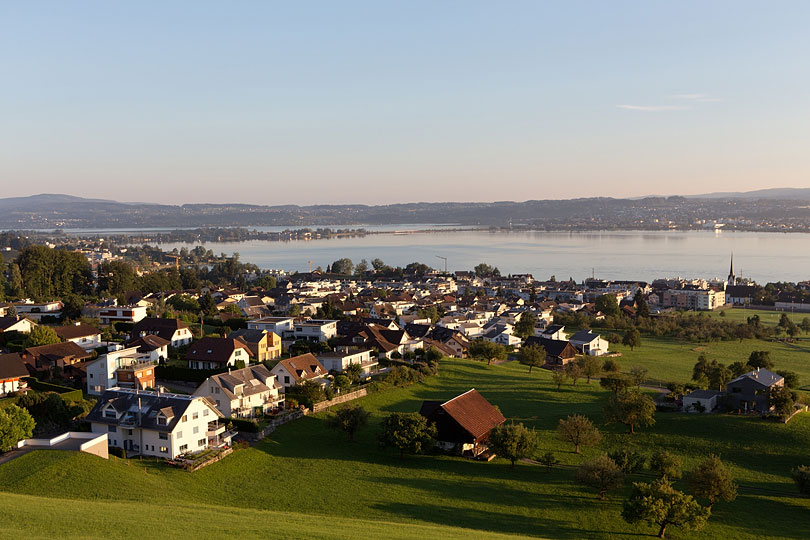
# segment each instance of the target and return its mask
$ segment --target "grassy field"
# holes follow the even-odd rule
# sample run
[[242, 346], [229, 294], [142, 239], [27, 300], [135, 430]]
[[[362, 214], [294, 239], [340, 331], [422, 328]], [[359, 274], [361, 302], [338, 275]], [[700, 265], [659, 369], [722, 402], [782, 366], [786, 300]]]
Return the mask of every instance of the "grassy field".
[[[547, 371], [531, 372], [515, 362], [493, 367], [471, 361], [445, 360], [440, 376], [407, 388], [377, 393], [358, 401], [373, 413], [371, 425], [351, 444], [342, 435], [325, 429], [323, 414], [290, 423], [259, 444], [194, 473], [169, 468], [157, 462], [111, 459], [108, 463], [88, 455], [37, 451], [0, 466], [1, 515], [28, 524], [36, 537], [64, 536], [62, 519], [80, 523], [85, 509], [101, 527], [89, 537], [109, 537], [102, 525], [120, 521], [122, 507], [145, 518], [142, 531], [161, 530], [198, 533], [203, 520], [223, 529], [271, 539], [289, 523], [300, 523], [296, 538], [454, 538], [498, 538], [497, 534], [555, 538], [631, 538], [655, 533], [653, 526], [628, 526], [619, 516], [622, 499], [630, 487], [600, 503], [593, 492], [574, 483], [570, 467], [549, 471], [524, 463], [513, 468], [503, 460], [484, 463], [445, 456], [410, 456], [401, 461], [396, 454], [379, 450], [374, 439], [380, 420], [391, 411], [417, 411], [423, 399], [447, 399], [474, 386], [509, 418], [536, 428], [542, 441], [537, 454], [553, 451], [564, 464], [574, 465], [607, 449], [631, 445], [646, 451], [655, 446], [667, 448], [684, 458], [687, 469], [708, 453], [720, 453], [744, 488], [736, 502], [718, 504], [707, 528], [697, 533], [670, 532], [672, 538], [806, 538], [810, 533], [810, 499], [797, 498], [789, 474], [791, 467], [810, 462], [810, 414], [800, 415], [786, 426], [735, 416], [658, 414], [656, 425], [631, 437], [615, 426], [601, 426], [601, 407], [606, 395], [596, 383], [554, 390]], [[553, 435], [558, 419], [574, 412], [587, 414], [603, 428], [604, 442], [579, 456]], [[202, 516], [192, 525], [169, 518], [178, 505], [191, 515]], [[72, 500], [45, 505], [40, 498], [32, 511], [27, 496]], [[227, 521], [235, 521], [235, 529], [226, 528]], [[221, 504], [215, 511], [205, 506]]]
[[789, 311], [782, 311], [760, 310], [737, 307], [723, 309], [719, 311], [706, 312], [707, 315], [715, 317], [721, 317], [721, 313], [725, 313], [722, 317], [725, 320], [731, 322], [746, 322], [748, 318], [757, 315], [760, 317], [760, 324], [768, 326], [776, 326], [780, 319], [782, 313], [786, 313], [791, 320], [797, 325], [806, 317], [810, 317], [810, 313], [792, 313]]

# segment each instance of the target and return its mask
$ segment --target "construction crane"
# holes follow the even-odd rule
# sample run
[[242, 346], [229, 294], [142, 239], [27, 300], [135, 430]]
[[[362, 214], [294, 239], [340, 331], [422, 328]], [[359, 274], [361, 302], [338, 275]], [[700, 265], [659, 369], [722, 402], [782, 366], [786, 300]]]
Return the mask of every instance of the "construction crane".
[[179, 264], [180, 256], [174, 255], [166, 254], [166, 257], [171, 258], [173, 258], [175, 261], [175, 266], [178, 271], [179, 269]]
[[444, 272], [446, 275], [447, 271], [447, 257], [436, 255], [436, 257], [441, 259], [444, 260], [445, 266]]
[[313, 262], [314, 261], [311, 260], [307, 261], [309, 265], [309, 272], [311, 275], [312, 271], [312, 267], [311, 266]]

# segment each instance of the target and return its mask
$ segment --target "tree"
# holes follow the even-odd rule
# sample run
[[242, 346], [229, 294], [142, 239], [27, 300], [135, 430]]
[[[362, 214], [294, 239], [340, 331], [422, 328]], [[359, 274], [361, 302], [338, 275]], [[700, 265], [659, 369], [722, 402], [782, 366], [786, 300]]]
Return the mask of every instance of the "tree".
[[366, 259], [362, 259], [361, 262], [356, 265], [355, 270], [355, 274], [358, 276], [362, 276], [366, 274], [369, 270], [369, 265]]
[[18, 318], [18, 313], [15, 305], [9, 302], [8, 307], [6, 312], [7, 316], [11, 317]]
[[681, 470], [682, 464], [681, 459], [668, 451], [658, 449], [652, 456], [650, 460], [650, 469], [657, 473], [661, 478], [670, 479], [678, 479], [683, 475]]
[[795, 411], [795, 402], [796, 398], [790, 388], [783, 386], [774, 386], [768, 391], [769, 405], [774, 408], [774, 412], [783, 419], [788, 417]]
[[362, 367], [359, 363], [355, 364], [351, 364], [344, 369], [344, 374], [349, 378], [352, 383], [356, 383], [360, 381], [363, 372]]
[[744, 374], [749, 371], [748, 366], [739, 361], [733, 363], [729, 365], [729, 369], [731, 373], [734, 378], [738, 377]]
[[4, 409], [0, 409], [0, 452], [5, 452], [12, 449], [20, 440], [28, 438], [32, 436], [35, 422], [29, 412], [23, 408], [14, 405], [10, 405]]
[[659, 526], [658, 538], [664, 538], [667, 527], [672, 526], [685, 530], [697, 530], [704, 526], [710, 514], [710, 510], [703, 507], [692, 497], [674, 489], [669, 481], [665, 479], [660, 479], [650, 483], [634, 483], [632, 496], [624, 503], [622, 514], [623, 519], [631, 524], [645, 522]]
[[287, 315], [292, 317], [296, 317], [301, 315], [302, 309], [299, 303], [293, 303], [289, 308], [287, 312]]
[[794, 481], [795, 482], [800, 493], [806, 495], [810, 495], [810, 466], [799, 466], [792, 470], [791, 476]]
[[469, 356], [475, 359], [482, 360], [487, 360], [490, 364], [493, 360], [500, 361], [507, 359], [508, 353], [506, 347], [500, 344], [481, 339], [475, 339], [470, 345], [468, 349]]
[[699, 463], [695, 469], [687, 475], [687, 480], [694, 495], [707, 499], [709, 503], [708, 507], [710, 510], [717, 500], [730, 502], [736, 499], [738, 487], [729, 471], [717, 455], [713, 454]]
[[790, 388], [798, 388], [800, 385], [799, 375], [794, 372], [786, 370], [779, 370], [775, 372], [784, 378], [784, 385]]
[[622, 340], [622, 344], [630, 347], [632, 352], [635, 347], [641, 346], [641, 337], [639, 332], [636, 328], [632, 328], [626, 332]]
[[612, 294], [605, 294], [596, 298], [594, 303], [597, 310], [601, 312], [606, 316], [616, 316], [620, 314], [620, 308], [616, 296]]
[[611, 373], [609, 374], [605, 374], [600, 380], [600, 386], [607, 389], [611, 390], [615, 395], [622, 394], [628, 390], [631, 386], [632, 382], [626, 375], [619, 373]]
[[558, 438], [573, 444], [575, 453], [581, 453], [581, 446], [589, 446], [597, 444], [601, 439], [601, 435], [599, 431], [587, 417], [577, 414], [570, 415], [565, 419], [560, 419], [557, 430]]
[[199, 300], [199, 308], [206, 316], [211, 317], [216, 316], [218, 313], [217, 305], [210, 293], [205, 293]]
[[540, 367], [545, 363], [546, 353], [542, 346], [532, 345], [526, 345], [521, 348], [518, 354], [518, 358], [520, 363], [529, 367], [529, 374], [534, 367]]
[[558, 369], [554, 369], [551, 373], [553, 383], [557, 386], [556, 387], [557, 391], [559, 391], [562, 385], [566, 381], [567, 376], [563, 370]]
[[[24, 283], [21, 271], [19, 265], [13, 262], [9, 267], [9, 276], [7, 293], [10, 299], [15, 299], [19, 300], [25, 297]], [[16, 308], [13, 315], [9, 312], [10, 316], [17, 316]]]
[[601, 500], [605, 500], [607, 492], [621, 487], [624, 479], [624, 475], [618, 465], [606, 455], [605, 454], [582, 464], [578, 469], [575, 476], [577, 481], [582, 484], [597, 489]]
[[564, 365], [563, 370], [566, 376], [572, 380], [572, 385], [576, 385], [577, 380], [583, 376], [583, 370], [580, 366], [578, 362], [570, 362]]
[[375, 271], [379, 271], [383, 270], [386, 266], [386, 265], [381, 259], [377, 258], [376, 258], [371, 261], [372, 266]]
[[630, 371], [630, 379], [634, 383], [638, 389], [646, 381], [648, 370], [641, 366], [633, 366]]
[[326, 395], [321, 384], [311, 380], [307, 380], [303, 382], [287, 388], [285, 398], [294, 398], [298, 403], [310, 408], [315, 404], [326, 399]]
[[750, 355], [747, 364], [751, 369], [763, 368], [769, 370], [773, 368], [774, 364], [770, 357], [770, 351], [753, 351]]
[[273, 289], [277, 287], [277, 279], [272, 275], [263, 275], [255, 281], [255, 285], [265, 290]]
[[552, 452], [547, 452], [540, 458], [539, 462], [546, 467], [548, 473], [554, 465], [558, 463], [558, 461]]
[[342, 258], [337, 260], [332, 263], [331, 268], [332, 273], [336, 274], [347, 275], [351, 275], [354, 265], [350, 258]]
[[601, 373], [602, 363], [597, 356], [581, 356], [577, 361], [582, 368], [587, 383], [590, 384], [592, 378], [597, 376]]
[[533, 313], [529, 311], [524, 311], [514, 327], [514, 334], [521, 338], [524, 339], [534, 335], [534, 330], [537, 323], [537, 319]]
[[483, 278], [494, 277], [500, 277], [500, 272], [497, 267], [493, 267], [489, 265], [484, 263], [480, 263], [474, 267], [474, 273], [479, 277]]
[[619, 363], [613, 358], [608, 358], [603, 361], [602, 367], [602, 371], [606, 373], [617, 373], [621, 371], [621, 367]]
[[788, 328], [792, 322], [786, 313], [782, 313], [779, 322], [777, 323], [777, 327], [784, 329]]
[[345, 432], [350, 442], [354, 440], [355, 434], [367, 424], [370, 413], [359, 405], [351, 405], [339, 409], [327, 417], [326, 424], [329, 428]]
[[504, 423], [492, 429], [489, 439], [489, 446], [499, 455], [510, 460], [512, 468], [518, 460], [532, 456], [538, 444], [538, 437], [535, 431], [527, 428], [521, 423], [517, 424], [511, 423], [508, 424]]
[[607, 423], [620, 423], [628, 426], [631, 434], [634, 434], [635, 426], [646, 427], [651, 426], [655, 424], [654, 414], [656, 409], [654, 401], [648, 396], [635, 389], [631, 389], [624, 393], [611, 396], [608, 400], [605, 406], [605, 419]]
[[804, 317], [800, 323], [799, 322], [799, 326], [805, 334], [810, 333], [810, 317]]
[[401, 459], [406, 451], [415, 454], [422, 452], [432, 444], [436, 435], [435, 425], [429, 423], [425, 417], [418, 413], [392, 413], [383, 420], [381, 431], [378, 436], [378, 441], [383, 448], [393, 447], [399, 450]]
[[609, 453], [608, 455], [620, 468], [625, 474], [631, 474], [639, 471], [645, 466], [647, 459], [645, 455], [639, 452], [626, 448], [622, 448]]
[[42, 325], [37, 325], [32, 329], [27, 338], [26, 343], [26, 347], [32, 347], [60, 343], [61, 339], [57, 335], [53, 328]]
[[642, 318], [650, 318], [650, 311], [645, 296], [640, 288], [635, 294], [634, 299], [636, 306], [636, 313], [637, 317]]
[[333, 381], [332, 386], [340, 392], [344, 391], [350, 387], [352, 383], [351, 379], [347, 376], [343, 374], [335, 376]]
[[429, 346], [426, 351], [424, 355], [425, 360], [429, 363], [437, 362], [443, 358], [443, 354], [437, 348], [433, 346]]
[[701, 354], [698, 359], [695, 365], [693, 366], [692, 381], [696, 382], [702, 386], [706, 385], [708, 381], [708, 376], [709, 364], [708, 360], [705, 355]]
[[721, 363], [719, 363], [715, 360], [712, 360], [708, 370], [708, 380], [710, 387], [719, 390], [723, 390], [733, 377], [732, 371], [728, 367]]

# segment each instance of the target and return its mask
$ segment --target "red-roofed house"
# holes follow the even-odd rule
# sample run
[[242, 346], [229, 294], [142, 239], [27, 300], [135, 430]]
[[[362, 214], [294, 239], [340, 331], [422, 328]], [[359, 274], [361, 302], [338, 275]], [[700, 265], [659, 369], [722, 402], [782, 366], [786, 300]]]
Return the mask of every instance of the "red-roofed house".
[[504, 416], [480, 394], [474, 388], [445, 402], [435, 401], [424, 401], [421, 408], [420, 413], [437, 426], [437, 446], [446, 450], [451, 450], [463, 455], [478, 456], [488, 449], [487, 443], [492, 429], [505, 422]]

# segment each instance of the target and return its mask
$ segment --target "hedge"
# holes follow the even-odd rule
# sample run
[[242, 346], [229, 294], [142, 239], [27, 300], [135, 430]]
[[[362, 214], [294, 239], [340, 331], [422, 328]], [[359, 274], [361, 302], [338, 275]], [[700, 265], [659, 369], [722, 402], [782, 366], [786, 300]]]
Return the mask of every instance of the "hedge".
[[226, 423], [230, 422], [238, 431], [242, 431], [252, 433], [256, 433], [260, 431], [259, 423], [256, 420], [239, 418], [225, 418], [221, 421]]
[[185, 367], [158, 365], [155, 370], [156, 378], [162, 380], [170, 380], [192, 382], [201, 383], [206, 380], [209, 376], [229, 371], [228, 368], [223, 368], [211, 370], [193, 369]]
[[64, 400], [73, 401], [79, 401], [83, 399], [83, 394], [82, 390], [50, 383], [40, 381], [34, 377], [24, 377], [24, 379], [28, 384], [29, 388], [42, 392], [54, 392], [59, 394]]

